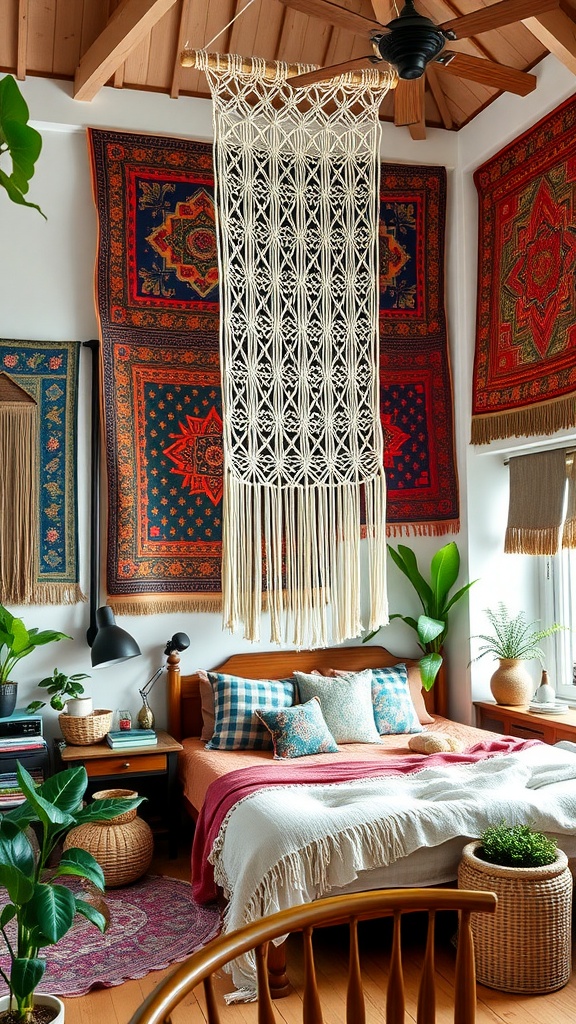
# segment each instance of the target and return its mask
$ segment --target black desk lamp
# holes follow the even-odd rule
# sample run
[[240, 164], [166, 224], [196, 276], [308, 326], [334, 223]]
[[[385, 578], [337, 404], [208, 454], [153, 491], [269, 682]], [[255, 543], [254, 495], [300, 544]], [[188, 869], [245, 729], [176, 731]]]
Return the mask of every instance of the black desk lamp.
[[129, 633], [117, 625], [112, 609], [107, 605], [96, 609], [95, 616], [96, 632], [91, 647], [91, 663], [94, 668], [104, 668], [140, 655], [141, 651], [137, 643]]
[[[137, 718], [139, 728], [153, 729], [155, 724], [155, 716], [148, 703], [148, 695], [157, 680], [166, 667], [163, 664], [150, 678], [139, 692], [143, 702], [143, 706], [138, 713]], [[189, 637], [184, 632], [176, 632], [167, 643], [163, 653], [167, 657], [175, 651], [181, 652], [189, 647], [190, 643]]]

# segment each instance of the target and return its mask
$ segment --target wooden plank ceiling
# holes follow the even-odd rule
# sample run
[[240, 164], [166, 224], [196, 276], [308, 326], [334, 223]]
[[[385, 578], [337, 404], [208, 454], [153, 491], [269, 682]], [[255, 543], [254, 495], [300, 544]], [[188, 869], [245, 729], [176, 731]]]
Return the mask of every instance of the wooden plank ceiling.
[[[93, 0], [2, 0], [2, 30], [0, 34], [0, 69], [22, 79], [30, 75], [74, 81], [74, 99], [89, 102], [103, 85], [169, 94], [172, 98], [209, 95], [205, 75], [181, 63], [182, 50], [207, 48], [212, 52], [229, 52], [275, 60], [324, 66], [347, 61], [370, 52], [369, 39], [286, 5], [277, 0]], [[550, 51], [576, 74], [576, 0], [557, 0], [557, 7], [501, 28], [449, 44], [450, 49], [464, 55], [485, 58], [524, 72], [531, 69]], [[440, 73], [430, 64], [425, 77], [424, 123], [409, 128], [414, 138], [425, 137], [426, 126], [458, 131], [501, 93], [489, 84], [462, 78], [455, 69], [452, 74]], [[488, 6], [499, 0], [416, 0], [417, 11], [439, 24]], [[398, 16], [400, 8], [395, 0], [337, 0], [338, 5], [384, 24]], [[380, 110], [384, 120], [394, 120], [394, 93], [387, 95]]]

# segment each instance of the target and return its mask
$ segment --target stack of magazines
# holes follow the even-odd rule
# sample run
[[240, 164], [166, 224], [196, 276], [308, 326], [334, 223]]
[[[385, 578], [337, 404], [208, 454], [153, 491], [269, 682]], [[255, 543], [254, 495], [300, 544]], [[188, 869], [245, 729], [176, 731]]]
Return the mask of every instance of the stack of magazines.
[[[17, 777], [16, 772], [5, 772], [0, 774], [0, 811], [5, 811], [17, 806], [24, 802], [25, 797], [20, 788]], [[29, 772], [35, 784], [40, 785], [44, 780], [44, 774], [42, 768], [31, 768]]]
[[106, 735], [106, 739], [109, 745], [113, 748], [124, 748], [131, 747], [152, 746], [157, 744], [157, 737], [156, 732], [152, 729], [130, 729], [128, 730], [112, 730]]

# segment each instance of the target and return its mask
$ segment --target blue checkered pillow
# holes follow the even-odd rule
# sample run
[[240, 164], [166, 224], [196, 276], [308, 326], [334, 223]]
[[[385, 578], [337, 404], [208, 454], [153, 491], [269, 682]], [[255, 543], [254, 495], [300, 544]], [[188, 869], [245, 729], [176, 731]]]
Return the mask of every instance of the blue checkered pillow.
[[422, 727], [411, 696], [406, 666], [400, 663], [393, 666], [382, 668], [372, 669], [372, 699], [374, 714], [377, 730], [380, 735], [414, 733], [422, 732]]
[[318, 698], [314, 697], [307, 702], [276, 711], [257, 709], [256, 714], [270, 731], [273, 742], [275, 759], [295, 758], [306, 755], [337, 752], [339, 749], [324, 719]]
[[272, 745], [270, 735], [254, 713], [256, 708], [277, 709], [292, 706], [295, 698], [295, 686], [293, 680], [258, 680], [246, 679], [229, 675], [209, 672], [208, 677], [214, 694], [215, 718], [214, 731], [211, 738], [206, 745], [206, 749], [270, 749]]

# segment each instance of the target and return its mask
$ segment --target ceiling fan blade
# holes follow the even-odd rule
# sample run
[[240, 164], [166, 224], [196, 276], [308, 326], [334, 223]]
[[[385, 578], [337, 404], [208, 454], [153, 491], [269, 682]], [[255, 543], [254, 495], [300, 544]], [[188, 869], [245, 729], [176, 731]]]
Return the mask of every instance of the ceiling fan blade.
[[407, 80], [399, 78], [394, 97], [394, 123], [398, 126], [418, 124], [423, 120], [425, 79], [423, 74], [419, 79]]
[[559, 0], [499, 0], [499, 2], [442, 23], [439, 27], [444, 31], [450, 30], [454, 32], [457, 39], [468, 38], [487, 31], [498, 29], [531, 16], [536, 16], [559, 6]]
[[537, 80], [536, 76], [486, 59], [452, 51], [444, 51], [434, 62], [435, 68], [440, 72], [471, 80], [490, 87], [524, 96], [536, 89]]
[[366, 69], [383, 62], [378, 61], [372, 56], [356, 58], [339, 64], [318, 69], [313, 71], [291, 77], [287, 80], [292, 87], [302, 87], [329, 80], [351, 71]]
[[379, 22], [371, 20], [330, 2], [330, 0], [281, 0], [285, 5], [302, 13], [322, 20], [351, 32], [362, 35], [376, 31], [381, 32], [383, 27]]

